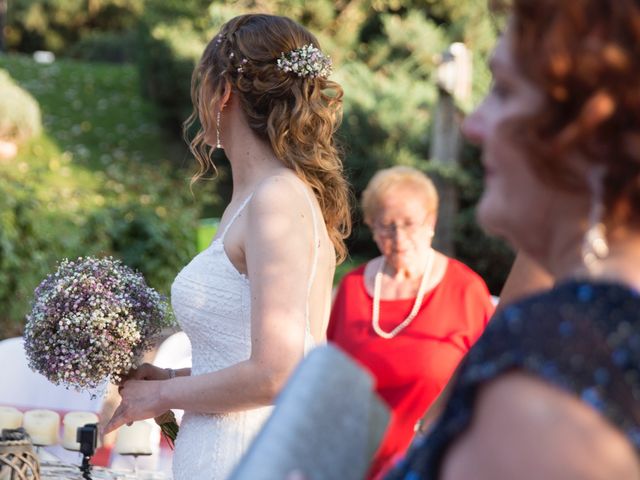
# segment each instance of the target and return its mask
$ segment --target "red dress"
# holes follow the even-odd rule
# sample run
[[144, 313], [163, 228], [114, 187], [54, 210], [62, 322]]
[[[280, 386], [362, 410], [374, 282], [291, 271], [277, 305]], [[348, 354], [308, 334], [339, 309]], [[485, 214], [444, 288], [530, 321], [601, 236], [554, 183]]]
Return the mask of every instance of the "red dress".
[[[448, 264], [442, 281], [425, 295], [419, 312], [410, 325], [392, 339], [381, 338], [372, 329], [372, 298], [366, 289], [364, 279], [364, 265], [347, 274], [342, 280], [333, 305], [328, 331], [328, 339], [338, 345], [372, 373], [377, 381], [376, 390], [392, 410], [392, 416], [384, 440], [374, 459], [369, 476], [374, 477], [396, 455], [405, 451], [412, 439], [415, 425], [448, 382], [458, 364], [483, 331], [494, 309], [486, 284], [475, 272], [456, 260], [448, 259]], [[415, 298], [396, 300], [380, 300], [380, 327], [388, 333], [406, 318], [413, 306]]]

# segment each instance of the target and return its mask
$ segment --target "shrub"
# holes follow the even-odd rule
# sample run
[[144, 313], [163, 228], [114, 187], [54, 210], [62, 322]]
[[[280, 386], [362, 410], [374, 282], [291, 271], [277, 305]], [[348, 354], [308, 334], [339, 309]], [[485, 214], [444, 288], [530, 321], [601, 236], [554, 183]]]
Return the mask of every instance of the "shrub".
[[17, 143], [21, 143], [33, 136], [40, 134], [42, 127], [41, 113], [37, 101], [26, 91], [21, 88], [16, 84], [5, 70], [0, 69], [0, 140], [5, 140]]
[[150, 285], [167, 295], [174, 277], [196, 252], [195, 231], [200, 208], [191, 195], [186, 182], [173, 180], [168, 176], [150, 174], [142, 169], [127, 172], [145, 185], [137, 188], [121, 188], [118, 182], [109, 179], [103, 186], [83, 185], [82, 177], [78, 177], [78, 184], [58, 185], [54, 176], [48, 175], [46, 168], [32, 168], [28, 175], [14, 174], [4, 167], [0, 174], [0, 304], [6, 306], [0, 314], [0, 338], [21, 332], [24, 316], [28, 310], [34, 289], [61, 259], [90, 255], [112, 255], [121, 259], [129, 266], [142, 272]]
[[10, 50], [30, 53], [36, 50], [50, 50], [60, 55], [64, 55], [69, 47], [93, 32], [122, 32], [132, 29], [143, 10], [143, 0], [42, 0], [35, 2], [31, 0], [11, 0], [8, 7], [6, 33], [7, 45]]
[[138, 27], [138, 42], [140, 54], [137, 58], [143, 94], [161, 108], [162, 122], [176, 136], [180, 135], [182, 123], [192, 111], [190, 91], [192, 73], [208, 42], [224, 22], [237, 15], [257, 9], [255, 5], [242, 4], [248, 2], [211, 2], [207, 0], [166, 0], [162, 2], [148, 3]]
[[85, 61], [119, 63], [131, 62], [135, 60], [135, 48], [136, 36], [134, 31], [120, 33], [110, 32], [102, 32], [94, 33], [83, 38], [68, 49], [65, 56]]
[[161, 123], [177, 137], [180, 135], [182, 122], [188, 117], [192, 110], [190, 93], [191, 75], [200, 56], [205, 46], [206, 39], [196, 32], [185, 22], [171, 24], [160, 24], [153, 26], [143, 23], [139, 26], [139, 42], [141, 53], [138, 57], [138, 65], [142, 90], [144, 96], [152, 101], [159, 107], [161, 115]]
[[72, 218], [63, 211], [52, 210], [38, 197], [36, 186], [25, 183], [3, 171], [0, 177], [0, 303], [3, 307], [0, 317], [1, 333], [0, 338], [21, 333], [23, 319], [28, 307], [34, 288], [50, 270], [57, 260], [79, 249], [80, 239]]

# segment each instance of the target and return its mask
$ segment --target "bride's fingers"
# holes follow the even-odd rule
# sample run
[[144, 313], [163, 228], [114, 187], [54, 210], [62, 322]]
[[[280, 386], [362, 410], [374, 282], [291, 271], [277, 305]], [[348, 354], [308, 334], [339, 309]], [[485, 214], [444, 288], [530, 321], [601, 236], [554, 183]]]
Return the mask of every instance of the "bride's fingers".
[[104, 434], [107, 434], [117, 429], [123, 425], [131, 423], [131, 421], [128, 417], [127, 412], [128, 409], [122, 404], [116, 409], [111, 419], [107, 423], [104, 428]]
[[162, 379], [162, 374], [164, 374], [164, 369], [159, 368], [151, 364], [148, 363], [144, 363], [135, 369], [131, 370], [128, 376], [128, 379], [141, 380], [157, 380]]
[[130, 380], [147, 380], [150, 374], [150, 369], [151, 365], [145, 363], [136, 368], [133, 368], [121, 376], [119, 384], [119, 391], [126, 382]]
[[135, 372], [136, 369], [132, 369], [125, 373], [120, 375], [120, 380], [117, 385], [118, 385], [119, 389], [123, 386], [125, 382], [134, 378]]
[[134, 369], [129, 372], [129, 379], [144, 380], [149, 376], [150, 366], [148, 363], [143, 363], [143, 364]]
[[126, 385], [131, 379], [128, 379], [121, 381], [117, 388], [118, 388], [118, 392], [122, 397], [122, 391], [126, 386]]

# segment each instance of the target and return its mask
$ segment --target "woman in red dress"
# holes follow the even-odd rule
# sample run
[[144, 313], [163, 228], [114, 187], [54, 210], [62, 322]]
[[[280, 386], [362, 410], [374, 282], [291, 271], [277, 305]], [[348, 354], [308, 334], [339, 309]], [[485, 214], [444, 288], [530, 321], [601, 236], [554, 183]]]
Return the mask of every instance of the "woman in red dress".
[[327, 337], [368, 369], [376, 378], [376, 390], [392, 410], [392, 417], [384, 440], [374, 459], [369, 475], [372, 479], [385, 468], [391, 459], [404, 452], [413, 437], [415, 425], [445, 386], [462, 358], [482, 333], [494, 309], [487, 287], [480, 277], [465, 265], [434, 250], [431, 246], [436, 221], [438, 202], [437, 192], [428, 177], [413, 168], [398, 166], [377, 172], [363, 193], [362, 202], [365, 223], [372, 229], [374, 239], [382, 255], [346, 275], [339, 286], [332, 311]]

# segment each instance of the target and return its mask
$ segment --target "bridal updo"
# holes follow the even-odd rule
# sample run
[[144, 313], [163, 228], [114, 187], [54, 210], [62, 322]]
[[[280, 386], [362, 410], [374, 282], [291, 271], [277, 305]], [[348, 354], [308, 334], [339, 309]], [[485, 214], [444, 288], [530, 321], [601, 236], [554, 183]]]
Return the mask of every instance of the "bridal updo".
[[[216, 125], [216, 105], [223, 93], [226, 84], [231, 86], [233, 94], [237, 96], [250, 128], [261, 138], [269, 142], [276, 156], [310, 186], [317, 198], [323, 213], [328, 232], [340, 261], [347, 255], [344, 241], [351, 229], [349, 188], [343, 174], [342, 160], [334, 138], [342, 117], [342, 89], [339, 84], [328, 79], [329, 70], [324, 62], [315, 72], [304, 74], [282, 66], [283, 56], [302, 49], [318, 52], [320, 47], [316, 38], [301, 25], [285, 17], [261, 14], [249, 14], [236, 17], [227, 22], [207, 46], [192, 78], [192, 98], [195, 110], [185, 123], [185, 133], [199, 118], [202, 126], [190, 142], [190, 147], [198, 162], [196, 180], [215, 167], [211, 157], [212, 148], [207, 141]], [[327, 61], [327, 57], [320, 53], [321, 60]]]

